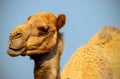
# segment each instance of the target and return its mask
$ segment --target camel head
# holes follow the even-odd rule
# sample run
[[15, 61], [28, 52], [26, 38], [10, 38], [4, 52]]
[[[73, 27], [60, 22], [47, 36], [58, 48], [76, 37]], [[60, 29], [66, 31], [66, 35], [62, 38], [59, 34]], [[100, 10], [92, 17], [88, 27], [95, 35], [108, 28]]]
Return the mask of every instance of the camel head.
[[26, 22], [22, 24], [17, 26], [10, 34], [9, 38], [9, 42], [8, 47], [9, 47], [7, 51], [8, 54], [13, 57], [21, 55], [23, 56], [28, 55], [37, 55], [37, 54], [41, 55], [46, 53], [46, 54], [51, 52], [56, 44], [57, 42], [58, 35], [60, 28], [62, 28], [64, 26], [66, 18], [64, 14], [60, 14], [57, 18], [54, 14], [50, 13], [46, 13], [40, 12], [38, 13], [37, 13], [32, 16], [30, 16]]

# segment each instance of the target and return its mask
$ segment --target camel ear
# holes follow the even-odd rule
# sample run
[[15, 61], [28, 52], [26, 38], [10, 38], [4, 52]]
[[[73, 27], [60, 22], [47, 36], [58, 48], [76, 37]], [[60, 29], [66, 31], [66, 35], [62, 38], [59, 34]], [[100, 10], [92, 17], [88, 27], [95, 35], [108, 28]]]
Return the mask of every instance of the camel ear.
[[57, 25], [56, 23], [57, 27], [58, 30], [64, 26], [66, 22], [66, 16], [64, 14], [60, 14], [57, 19]]

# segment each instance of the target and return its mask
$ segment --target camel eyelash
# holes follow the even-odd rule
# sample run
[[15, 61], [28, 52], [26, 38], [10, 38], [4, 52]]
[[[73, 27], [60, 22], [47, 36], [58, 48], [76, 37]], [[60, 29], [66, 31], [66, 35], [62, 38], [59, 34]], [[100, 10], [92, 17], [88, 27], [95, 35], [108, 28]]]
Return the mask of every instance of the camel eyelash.
[[41, 26], [37, 28], [39, 31], [39, 35], [43, 35], [48, 33], [49, 28], [45, 28], [44, 26]]

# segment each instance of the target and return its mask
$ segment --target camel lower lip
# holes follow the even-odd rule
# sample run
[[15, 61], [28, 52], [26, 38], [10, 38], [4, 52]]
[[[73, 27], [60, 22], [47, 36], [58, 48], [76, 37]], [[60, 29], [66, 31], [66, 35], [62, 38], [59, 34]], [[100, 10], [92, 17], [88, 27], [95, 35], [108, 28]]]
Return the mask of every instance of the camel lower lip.
[[10, 48], [7, 50], [7, 54], [8, 54], [13, 57], [20, 55], [25, 51], [25, 48], [21, 47], [23, 48], [17, 49]]

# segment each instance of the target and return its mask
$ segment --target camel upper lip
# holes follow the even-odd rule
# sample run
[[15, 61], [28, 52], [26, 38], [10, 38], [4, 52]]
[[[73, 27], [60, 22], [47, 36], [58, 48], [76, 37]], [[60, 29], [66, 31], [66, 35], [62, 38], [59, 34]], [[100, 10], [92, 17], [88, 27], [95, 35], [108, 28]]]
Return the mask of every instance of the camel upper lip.
[[24, 47], [25, 49], [25, 42], [23, 45], [17, 46], [16, 47], [11, 45], [9, 45], [9, 49], [7, 50], [19, 51], [23, 49]]

